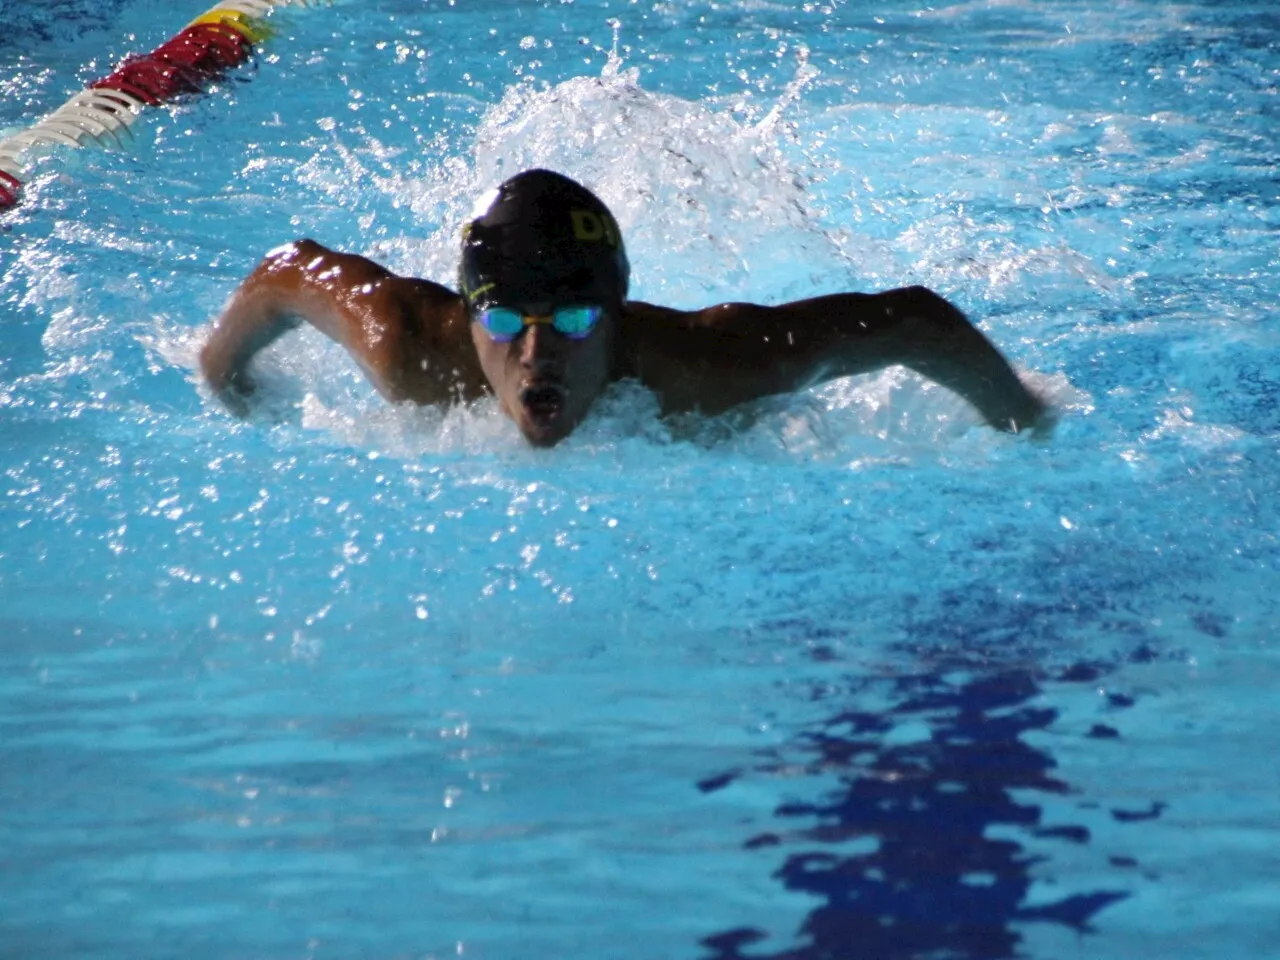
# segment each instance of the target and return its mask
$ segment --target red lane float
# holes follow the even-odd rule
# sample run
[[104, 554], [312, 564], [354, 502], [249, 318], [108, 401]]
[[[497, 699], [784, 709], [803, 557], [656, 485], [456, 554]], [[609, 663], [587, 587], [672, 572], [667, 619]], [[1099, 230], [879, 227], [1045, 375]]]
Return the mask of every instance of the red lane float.
[[18, 203], [25, 169], [23, 154], [32, 147], [51, 145], [82, 146], [91, 141], [101, 144], [117, 142], [145, 107], [156, 107], [183, 95], [201, 93], [229, 70], [243, 64], [268, 35], [264, 20], [275, 6], [305, 5], [309, 0], [225, 0], [193, 20], [183, 30], [149, 54], [128, 57], [111, 75], [96, 81], [49, 116], [20, 133], [0, 142], [0, 213]]

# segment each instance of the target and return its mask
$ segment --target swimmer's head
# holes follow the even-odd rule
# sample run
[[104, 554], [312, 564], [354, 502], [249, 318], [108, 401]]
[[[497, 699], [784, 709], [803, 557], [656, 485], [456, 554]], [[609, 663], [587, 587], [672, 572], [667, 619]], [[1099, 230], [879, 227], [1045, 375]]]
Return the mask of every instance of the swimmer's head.
[[573, 431], [610, 378], [616, 336], [629, 281], [629, 265], [616, 221], [601, 200], [580, 184], [552, 171], [532, 170], [514, 176], [483, 197], [463, 232], [459, 282], [470, 319], [480, 362], [503, 407], [533, 444], [550, 447]]
[[595, 303], [614, 308], [625, 300], [629, 281], [629, 263], [616, 221], [602, 201], [587, 188], [555, 172], [537, 169], [515, 175], [481, 198], [469, 223], [464, 227], [459, 275], [460, 288], [471, 312], [496, 304], [555, 307], [568, 304]]

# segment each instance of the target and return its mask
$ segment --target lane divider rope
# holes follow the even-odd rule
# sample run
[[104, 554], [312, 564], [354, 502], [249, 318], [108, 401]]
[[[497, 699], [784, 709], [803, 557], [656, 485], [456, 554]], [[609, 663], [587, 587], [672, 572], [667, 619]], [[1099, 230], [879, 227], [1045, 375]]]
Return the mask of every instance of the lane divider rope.
[[185, 94], [201, 93], [230, 69], [243, 64], [270, 34], [264, 18], [276, 7], [313, 4], [317, 0], [223, 0], [190, 22], [183, 30], [149, 54], [129, 57], [110, 75], [92, 83], [51, 114], [19, 133], [0, 142], [0, 213], [18, 204], [25, 171], [24, 155], [30, 148], [48, 146], [122, 145], [131, 134], [130, 125], [146, 108], [158, 106]]

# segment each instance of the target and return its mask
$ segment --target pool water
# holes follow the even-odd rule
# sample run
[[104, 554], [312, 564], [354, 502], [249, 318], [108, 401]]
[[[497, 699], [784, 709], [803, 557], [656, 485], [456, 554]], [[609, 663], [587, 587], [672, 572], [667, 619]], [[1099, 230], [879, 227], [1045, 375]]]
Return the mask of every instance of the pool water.
[[[1280, 590], [1278, 86], [1280, 17], [1269, 3], [870, 3], [345, 0], [276, 14], [265, 54], [204, 97], [149, 115], [129, 148], [40, 157], [22, 207], [0, 219], [0, 511], [0, 955], [7, 957], [374, 958], [1253, 958], [1280, 954], [1277, 596]], [[593, 186], [617, 213], [633, 260], [633, 297], [684, 307], [926, 283], [966, 309], [1061, 415], [1051, 440], [1013, 439], [984, 428], [960, 399], [899, 370], [833, 383], [714, 420], [661, 421], [646, 390], [620, 384], [565, 444], [532, 451], [490, 401], [446, 412], [384, 405], [335, 346], [303, 331], [260, 359], [265, 403], [247, 423], [230, 418], [197, 382], [194, 359], [212, 316], [264, 251], [301, 235], [452, 285], [458, 229], [478, 192], [528, 165], [552, 166]], [[31, 123], [130, 53], [151, 50], [203, 9], [144, 0], [0, 10], [0, 134]]]

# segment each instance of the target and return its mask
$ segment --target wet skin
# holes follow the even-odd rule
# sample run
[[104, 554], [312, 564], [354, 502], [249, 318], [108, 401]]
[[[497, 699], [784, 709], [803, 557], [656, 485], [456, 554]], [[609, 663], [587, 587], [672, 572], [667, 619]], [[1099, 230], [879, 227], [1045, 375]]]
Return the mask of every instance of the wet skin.
[[951, 304], [922, 286], [873, 294], [835, 294], [776, 306], [730, 303], [687, 312], [636, 301], [605, 305], [606, 315], [588, 337], [570, 340], [547, 324], [532, 325], [510, 342], [495, 342], [470, 317], [460, 295], [431, 281], [398, 276], [365, 257], [335, 252], [307, 239], [273, 250], [235, 291], [200, 354], [201, 369], [208, 383], [235, 413], [247, 413], [254, 388], [248, 366], [256, 353], [305, 320], [344, 347], [388, 401], [443, 405], [493, 394], [531, 444], [544, 447], [558, 443], [577, 427], [607, 383], [633, 377], [655, 392], [664, 413], [697, 410], [712, 415], [752, 400], [900, 363], [953, 390], [974, 405], [992, 427], [1011, 433], [1052, 424], [1047, 405], [1024, 386], [993, 344]]

